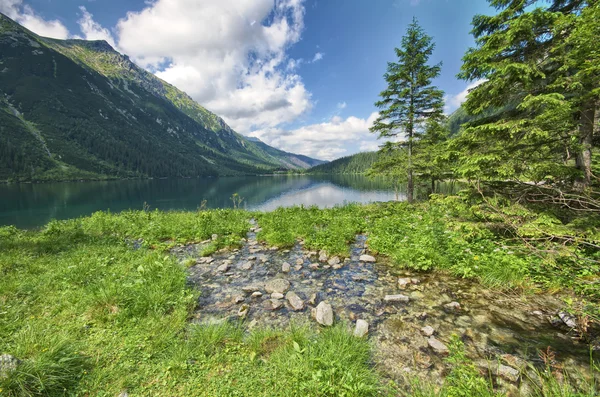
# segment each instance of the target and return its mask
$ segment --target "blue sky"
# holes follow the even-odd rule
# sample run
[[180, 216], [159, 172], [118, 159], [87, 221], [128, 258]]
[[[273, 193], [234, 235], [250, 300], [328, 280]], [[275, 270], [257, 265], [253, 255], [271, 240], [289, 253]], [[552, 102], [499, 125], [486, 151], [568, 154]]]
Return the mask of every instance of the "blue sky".
[[443, 61], [442, 75], [435, 83], [447, 93], [447, 111], [453, 111], [464, 99], [470, 83], [456, 79], [464, 52], [474, 42], [469, 33], [472, 17], [479, 13], [490, 14], [494, 12], [484, 0], [155, 0], [0, 0], [0, 10], [39, 34], [61, 38], [105, 39], [119, 51], [127, 54], [137, 63], [185, 91], [201, 104], [223, 117], [237, 132], [258, 137], [267, 143], [285, 150], [328, 160], [360, 151], [376, 149], [379, 142], [367, 130], [376, 116], [375, 102], [378, 94], [385, 86], [383, 76], [388, 61], [394, 61], [394, 51], [412, 18], [416, 18], [438, 45], [431, 62]]

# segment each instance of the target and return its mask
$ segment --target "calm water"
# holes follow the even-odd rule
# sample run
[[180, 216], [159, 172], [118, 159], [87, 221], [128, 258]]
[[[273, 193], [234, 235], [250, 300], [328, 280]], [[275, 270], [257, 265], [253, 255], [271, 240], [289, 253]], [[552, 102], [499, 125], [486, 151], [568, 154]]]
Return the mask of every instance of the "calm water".
[[362, 202], [387, 201], [395, 199], [395, 194], [386, 182], [353, 175], [333, 176], [282, 176], [152, 180], [140, 180], [0, 185], [0, 225], [15, 225], [21, 228], [35, 228], [43, 225], [52, 219], [65, 219], [83, 216], [101, 210], [116, 212], [128, 209], [142, 209], [145, 202], [153, 209], [170, 210], [196, 210], [204, 199], [208, 208], [229, 208], [233, 206], [231, 197], [235, 192], [244, 198], [242, 207], [252, 210], [270, 210], [282, 206], [289, 206], [302, 204], [329, 207], [347, 202]]

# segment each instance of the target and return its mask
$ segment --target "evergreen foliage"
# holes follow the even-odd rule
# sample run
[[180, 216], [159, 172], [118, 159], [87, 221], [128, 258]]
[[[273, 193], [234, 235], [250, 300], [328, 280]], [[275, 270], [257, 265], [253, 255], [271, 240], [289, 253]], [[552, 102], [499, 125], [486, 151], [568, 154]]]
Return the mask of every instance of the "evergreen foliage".
[[378, 156], [377, 152], [362, 152], [349, 156], [345, 156], [325, 164], [318, 165], [309, 169], [307, 172], [315, 174], [323, 173], [324, 174], [364, 174], [373, 164], [377, 160]]

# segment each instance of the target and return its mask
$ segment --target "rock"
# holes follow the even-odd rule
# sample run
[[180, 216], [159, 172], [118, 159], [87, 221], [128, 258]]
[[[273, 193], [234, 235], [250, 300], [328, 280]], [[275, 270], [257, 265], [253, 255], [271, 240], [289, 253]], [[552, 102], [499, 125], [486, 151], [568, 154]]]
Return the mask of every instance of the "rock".
[[238, 317], [243, 318], [247, 317], [247, 315], [249, 311], [250, 306], [246, 304], [244, 304], [239, 308], [238, 313], [237, 312]]
[[303, 267], [302, 265], [296, 265], [295, 268], [296, 271], [300, 271]]
[[[335, 264], [337, 265], [333, 265], [332, 267], [334, 270], [338, 270], [342, 268], [344, 266], [341, 264]], [[326, 267], [328, 267], [327, 265]]]
[[234, 297], [233, 295], [232, 301], [237, 304], [243, 302], [244, 302], [245, 299], [244, 296], [240, 295], [235, 295]]
[[281, 293], [275, 292], [271, 294], [271, 298], [274, 299], [283, 299], [284, 297], [285, 296]]
[[333, 266], [339, 264], [341, 262], [339, 257], [338, 256], [334, 256], [328, 260], [328, 264]]
[[261, 289], [257, 286], [244, 286], [243, 288], [242, 286], [242, 291], [246, 293], [253, 293], [260, 290]]
[[369, 326], [368, 322], [364, 320], [360, 319], [356, 320], [356, 324], [354, 332], [354, 336], [355, 336], [360, 338], [365, 336], [368, 334]]
[[423, 334], [424, 335], [428, 337], [432, 336], [435, 332], [434, 328], [430, 326], [426, 326], [420, 329]]
[[289, 263], [285, 262], [282, 265], [282, 272], [285, 273], [289, 273], [291, 269], [291, 265]]
[[420, 280], [416, 278], [412, 278], [410, 279], [412, 284], [416, 284], [414, 285], [420, 284]]
[[328, 259], [328, 257], [325, 251], [323, 251], [323, 250], [319, 252], [319, 261], [322, 262], [326, 262]]
[[304, 309], [304, 303], [302, 299], [294, 292], [290, 291], [286, 294], [286, 298], [294, 311], [300, 311]]
[[2, 354], [0, 357], [0, 379], [7, 377], [12, 371], [16, 370], [21, 361], [13, 356], [9, 354]]
[[213, 241], [218, 239], [218, 235], [216, 234], [212, 234], [211, 238]]
[[359, 261], [363, 262], [372, 263], [376, 262], [376, 258], [370, 255], [364, 254], [359, 257]]
[[312, 293], [308, 301], [309, 304], [311, 305], [315, 305], [318, 297], [316, 293]]
[[228, 271], [230, 266], [228, 263], [224, 263], [217, 267], [217, 271], [223, 273]]
[[459, 311], [461, 310], [461, 306], [459, 303], [454, 301], [443, 305], [444, 309], [449, 312], [454, 312]]
[[501, 360], [510, 367], [523, 369], [524, 368], [528, 365], [526, 360], [510, 354], [504, 354], [500, 356]]
[[250, 261], [256, 260], [257, 258], [257, 256], [253, 255], [252, 256], [248, 256], [247, 260], [248, 259]]
[[236, 256], [234, 255], [232, 255], [228, 257], [228, 260], [235, 260]]
[[252, 298], [257, 298], [262, 297], [263, 294], [259, 291], [255, 291], [257, 292], [253, 292], [251, 295]]
[[333, 325], [334, 318], [333, 313], [333, 309], [329, 303], [323, 301], [318, 304], [316, 308], [315, 318], [317, 322], [321, 325], [325, 326], [329, 326]]
[[446, 345], [441, 342], [434, 337], [432, 336], [428, 338], [428, 343], [431, 348], [438, 354], [440, 354], [444, 355], [449, 353], [449, 350]]
[[270, 293], [277, 292], [282, 294], [289, 290], [290, 286], [290, 282], [284, 279], [272, 279], [265, 284], [265, 289], [267, 293]]
[[576, 318], [568, 313], [564, 312], [560, 312], [559, 311], [558, 316], [562, 322], [570, 328], [577, 328], [577, 323]]
[[520, 372], [516, 369], [509, 366], [504, 365], [500, 364], [498, 367], [497, 372], [497, 376], [498, 376], [509, 381], [514, 383], [518, 382], [520, 374]]
[[401, 294], [397, 294], [395, 295], [387, 295], [384, 297], [384, 301], [387, 302], [407, 302], [409, 301], [409, 297]]
[[314, 270], [318, 270], [319, 268], [319, 264], [317, 263], [311, 263], [309, 266], [310, 269]]
[[298, 258], [295, 263], [297, 264], [295, 265], [303, 265], [304, 263], [304, 259], [300, 258]]
[[283, 302], [281, 300], [277, 299], [269, 299], [264, 301], [264, 305], [267, 310], [276, 310], [282, 307], [283, 306]]
[[245, 262], [241, 267], [242, 270], [250, 270], [252, 268], [253, 264], [250, 262]]
[[276, 251], [279, 250], [279, 247], [275, 246], [274, 246], [270, 247], [271, 252], [272, 251]]
[[398, 287], [401, 289], [406, 289], [407, 286], [412, 284], [411, 280], [408, 278], [399, 278], [398, 281]]

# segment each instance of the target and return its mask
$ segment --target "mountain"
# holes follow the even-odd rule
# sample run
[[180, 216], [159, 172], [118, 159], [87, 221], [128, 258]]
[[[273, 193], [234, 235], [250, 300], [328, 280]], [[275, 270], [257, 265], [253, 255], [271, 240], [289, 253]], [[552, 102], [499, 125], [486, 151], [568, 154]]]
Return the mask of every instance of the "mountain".
[[192, 177], [206, 175], [260, 174], [283, 169], [302, 169], [321, 162], [304, 156], [291, 154], [249, 139], [235, 132], [219, 117], [196, 103], [188, 95], [131, 62], [128, 57], [117, 52], [105, 41], [59, 40], [40, 37], [0, 13], [0, 180], [13, 179], [28, 180], [81, 179], [109, 177]]
[[365, 173], [377, 159], [378, 153], [376, 152], [363, 152], [340, 158], [325, 164], [314, 166], [307, 171], [308, 173], [323, 174], [358, 174]]

